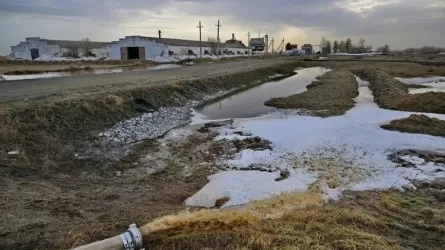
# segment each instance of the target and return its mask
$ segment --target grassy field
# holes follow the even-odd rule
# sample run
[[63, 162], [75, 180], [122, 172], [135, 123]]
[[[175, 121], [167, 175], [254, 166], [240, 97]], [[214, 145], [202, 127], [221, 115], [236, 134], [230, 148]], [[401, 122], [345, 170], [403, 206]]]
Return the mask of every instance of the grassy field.
[[435, 118], [431, 118], [425, 115], [411, 115], [410, 117], [402, 119], [396, 120], [391, 121], [390, 124], [382, 125], [381, 127], [388, 130], [398, 131], [412, 133], [429, 134], [429, 135], [445, 137], [445, 121]]
[[307, 86], [308, 90], [302, 93], [282, 98], [274, 98], [266, 102], [266, 105], [275, 107], [281, 109], [302, 109], [310, 111], [314, 115], [325, 117], [330, 116], [341, 115], [354, 106], [354, 99], [358, 94], [358, 86], [354, 75], [347, 71], [335, 70], [325, 74]]

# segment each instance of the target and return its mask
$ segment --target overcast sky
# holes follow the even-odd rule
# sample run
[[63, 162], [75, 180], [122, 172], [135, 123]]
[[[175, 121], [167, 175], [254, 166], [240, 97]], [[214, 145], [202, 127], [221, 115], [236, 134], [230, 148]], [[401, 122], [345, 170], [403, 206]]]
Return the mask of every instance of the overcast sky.
[[426, 45], [445, 46], [445, 0], [439, 0], [227, 0], [62, 0], [0, 0], [0, 55], [10, 54], [10, 45], [16, 45], [27, 37], [39, 37], [53, 39], [78, 40], [84, 37], [97, 41], [113, 41], [128, 35], [156, 36], [159, 29], [163, 31], [163, 37], [191, 39], [199, 39], [197, 24], [200, 19], [203, 25], [203, 40], [210, 36], [216, 37], [216, 21], [221, 19], [221, 40], [227, 40], [234, 32], [237, 39], [247, 42], [247, 31], [257, 38], [259, 29], [262, 35], [266, 34], [280, 41], [284, 38], [288, 42], [299, 44], [307, 43], [318, 44], [322, 36], [326, 36], [329, 40], [352, 38], [355, 42], [362, 36], [375, 48], [386, 43], [393, 49], [401, 49]]

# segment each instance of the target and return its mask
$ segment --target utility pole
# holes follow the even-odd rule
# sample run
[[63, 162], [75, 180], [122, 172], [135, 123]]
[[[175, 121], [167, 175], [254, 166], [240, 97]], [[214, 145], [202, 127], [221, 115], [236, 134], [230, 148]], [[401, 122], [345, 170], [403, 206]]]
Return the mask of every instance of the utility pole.
[[272, 55], [274, 52], [274, 38], [272, 38], [271, 42], [272, 50]]
[[248, 55], [250, 55], [250, 32], [248, 32], [247, 36], [248, 34]]
[[217, 25], [216, 23], [217, 29], [217, 40], [216, 47], [217, 59], [219, 55], [218, 47], [218, 44], [220, 39], [219, 37], [220, 27], [222, 27], [222, 25], [220, 25], [220, 21], [219, 19]]
[[202, 36], [201, 29], [204, 27], [201, 25], [201, 21], [199, 21], [199, 25], [196, 27], [199, 28], [199, 32], [200, 46], [200, 56], [202, 59]]

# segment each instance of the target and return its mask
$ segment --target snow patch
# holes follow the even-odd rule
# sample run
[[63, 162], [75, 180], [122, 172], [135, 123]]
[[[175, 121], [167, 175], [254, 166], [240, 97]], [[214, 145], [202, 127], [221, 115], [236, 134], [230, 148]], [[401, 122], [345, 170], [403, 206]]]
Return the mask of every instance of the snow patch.
[[[395, 188], [399, 189], [414, 188], [412, 181], [427, 181], [445, 177], [445, 166], [438, 164], [424, 162], [420, 159], [403, 157], [411, 161], [417, 167], [411, 168], [401, 167], [387, 158], [390, 154], [402, 149], [418, 149], [434, 151], [445, 148], [445, 139], [428, 135], [403, 133], [381, 129], [380, 125], [418, 113], [380, 109], [374, 102], [372, 93], [368, 86], [368, 82], [359, 80], [359, 96], [355, 98], [356, 104], [354, 108], [348, 111], [345, 115], [325, 118], [279, 113], [269, 114], [261, 117], [245, 119], [236, 119], [231, 129], [221, 128], [225, 132], [224, 138], [231, 138], [226, 132], [235, 131], [242, 131], [272, 142], [273, 150], [255, 151], [249, 149], [241, 151], [234, 158], [221, 162], [233, 169], [248, 169], [253, 165], [263, 166], [265, 171], [272, 171], [280, 169], [298, 170], [298, 177], [290, 178], [277, 183], [271, 181], [278, 176], [278, 172], [269, 173], [237, 171], [222, 172], [209, 179], [210, 183], [195, 195], [190, 198], [186, 204], [196, 206], [213, 206], [216, 198], [229, 197], [232, 201], [225, 206], [242, 204], [251, 200], [268, 198], [266, 196], [295, 188], [295, 183], [290, 180], [314, 180], [320, 172], [316, 170], [311, 172], [304, 163], [296, 166], [297, 159], [304, 157], [323, 157], [329, 159], [335, 159], [338, 155], [352, 163], [350, 167], [357, 168], [358, 172], [368, 173], [360, 178], [353, 179], [337, 188], [324, 188], [325, 199], [338, 199], [343, 190], [353, 190], [360, 191], [374, 189], [382, 189]], [[439, 114], [425, 114], [429, 116], [445, 120], [445, 115]]]
[[281, 175], [277, 172], [272, 173], [257, 171], [224, 171], [208, 177], [209, 183], [202, 189], [194, 195], [188, 198], [184, 203], [188, 206], [194, 206], [210, 208], [215, 206], [215, 202], [219, 199], [226, 197], [231, 199], [222, 206], [224, 207], [240, 205], [256, 200], [266, 199], [282, 193], [301, 192], [306, 192], [309, 185], [313, 183], [316, 179], [314, 175], [300, 171], [294, 171], [287, 179], [280, 181], [274, 181]]

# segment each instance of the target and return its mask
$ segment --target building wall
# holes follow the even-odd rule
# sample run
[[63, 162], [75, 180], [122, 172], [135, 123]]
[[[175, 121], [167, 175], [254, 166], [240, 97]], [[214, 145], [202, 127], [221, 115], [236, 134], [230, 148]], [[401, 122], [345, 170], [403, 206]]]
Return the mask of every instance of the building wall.
[[18, 45], [16, 46], [12, 46], [11, 49], [13, 56], [13, 58], [29, 60], [32, 60], [31, 55], [31, 49], [38, 49], [40, 57], [54, 57], [59, 56], [60, 50], [59, 45], [48, 45], [46, 41], [41, 41], [40, 38], [28, 38], [27, 37], [26, 42], [22, 42]]
[[[87, 55], [86, 51], [87, 52], [85, 48], [60, 48], [60, 51], [59, 56], [64, 57], [71, 57], [73, 56], [78, 57], [86, 57]], [[92, 55], [93, 54], [98, 58], [102, 58], [106, 57], [107, 53], [106, 49], [104, 48], [95, 48], [93, 49], [89, 49], [89, 51]]]
[[160, 55], [164, 53], [167, 48], [165, 45], [157, 43], [154, 41], [145, 38], [134, 36], [136, 37], [126, 37], [123, 39], [118, 40], [120, 41], [110, 43], [105, 46], [106, 56], [112, 59], [117, 60], [121, 60], [121, 48], [130, 47], [145, 47], [145, 58], [153, 58]]
[[[199, 56], [200, 54], [200, 47], [186, 46], [167, 46], [169, 50], [174, 52], [175, 54], [180, 55], [188, 55], [188, 50], [192, 50], [195, 55]], [[234, 48], [227, 47], [223, 48], [218, 48], [221, 52], [226, 51], [224, 50], [231, 51], [237, 56], [238, 50], [243, 56], [247, 50], [247, 47], [246, 49], [240, 48]], [[210, 54], [212, 50], [210, 46], [203, 46], [202, 49], [202, 54], [205, 55], [205, 50], [207, 50]]]

